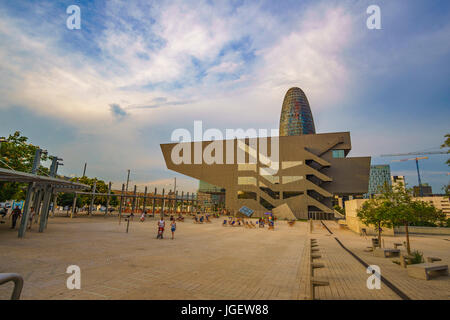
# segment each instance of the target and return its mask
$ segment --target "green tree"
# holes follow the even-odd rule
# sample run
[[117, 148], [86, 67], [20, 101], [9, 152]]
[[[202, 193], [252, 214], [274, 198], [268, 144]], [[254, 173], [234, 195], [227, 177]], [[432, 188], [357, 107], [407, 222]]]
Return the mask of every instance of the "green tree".
[[[442, 145], [441, 144], [441, 148], [450, 148], [450, 134], [447, 134], [445, 135], [446, 139]], [[448, 199], [449, 197], [450, 199], [450, 185], [447, 185], [443, 187], [445, 193]], [[450, 157], [446, 162], [450, 167]], [[449, 153], [450, 153], [450, 149], [446, 152]]]
[[[445, 136], [446, 140], [444, 142], [441, 146], [441, 148], [450, 148], [450, 134], [446, 134]], [[450, 167], [450, 157], [446, 162]], [[449, 153], [450, 153], [450, 149], [446, 152]]]
[[411, 252], [409, 234], [409, 225], [414, 224], [422, 224], [427, 223], [431, 224], [439, 220], [444, 220], [444, 218], [441, 211], [437, 210], [434, 206], [426, 202], [418, 200], [414, 200], [411, 195], [411, 189], [406, 188], [402, 183], [392, 188], [390, 185], [386, 184], [381, 188], [378, 200], [383, 202], [388, 210], [386, 218], [390, 220], [390, 225], [395, 226], [404, 226], [405, 228], [407, 251], [409, 255]]
[[357, 210], [357, 216], [364, 224], [373, 226], [377, 229], [378, 233], [378, 243], [381, 243], [381, 231], [382, 227], [392, 228], [392, 223], [389, 214], [391, 209], [390, 207], [390, 203], [376, 198], [371, 198], [364, 202], [360, 209]]
[[[2, 142], [0, 145], [0, 167], [3, 168], [30, 173], [32, 168], [33, 163], [36, 150], [40, 147], [27, 142], [28, 138], [24, 136], [17, 130], [14, 134], [10, 134], [6, 142]], [[11, 199], [22, 200], [25, 198], [26, 188], [26, 184], [13, 182], [0, 182], [0, 201], [10, 200]], [[49, 174], [49, 169], [41, 165], [38, 171], [38, 175]], [[41, 158], [42, 162], [47, 160], [47, 155], [43, 154]]]

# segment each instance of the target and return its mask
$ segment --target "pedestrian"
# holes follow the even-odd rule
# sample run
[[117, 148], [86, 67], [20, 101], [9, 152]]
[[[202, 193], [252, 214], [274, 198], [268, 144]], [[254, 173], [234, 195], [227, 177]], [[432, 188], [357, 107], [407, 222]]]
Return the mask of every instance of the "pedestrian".
[[174, 234], [176, 230], [176, 222], [174, 219], [171, 224], [172, 240], [174, 239]]
[[35, 214], [34, 207], [31, 207], [30, 211], [29, 222], [28, 220], [29, 224], [28, 229], [31, 229], [33, 220]]
[[157, 221], [158, 229], [158, 233], [157, 238], [162, 239], [163, 239], [163, 234], [165, 226], [165, 222], [163, 217], [162, 216], [158, 222]]
[[10, 217], [12, 217], [12, 224], [11, 229], [15, 229], [16, 224], [17, 220], [22, 214], [21, 210], [18, 205], [13, 210]]

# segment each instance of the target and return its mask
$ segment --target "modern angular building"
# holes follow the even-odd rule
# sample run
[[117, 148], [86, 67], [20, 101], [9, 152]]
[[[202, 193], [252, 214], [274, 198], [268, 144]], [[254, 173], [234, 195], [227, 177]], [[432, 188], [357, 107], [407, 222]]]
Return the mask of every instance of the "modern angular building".
[[[368, 193], [370, 157], [347, 157], [351, 147], [350, 132], [343, 132], [316, 134], [311, 112], [305, 95], [299, 88], [292, 88], [288, 92], [283, 103], [280, 130], [284, 134], [279, 137], [255, 138], [242, 138], [230, 140], [207, 141], [160, 144], [167, 168], [219, 187], [225, 189], [225, 208], [235, 213], [244, 205], [254, 211], [253, 217], [263, 216], [267, 212], [286, 203], [296, 218], [328, 219], [334, 217], [332, 202], [334, 195], [343, 196]], [[213, 156], [214, 162], [204, 160], [209, 156]], [[202, 157], [199, 162], [198, 156], [200, 152]], [[282, 116], [285, 111], [289, 116]]]

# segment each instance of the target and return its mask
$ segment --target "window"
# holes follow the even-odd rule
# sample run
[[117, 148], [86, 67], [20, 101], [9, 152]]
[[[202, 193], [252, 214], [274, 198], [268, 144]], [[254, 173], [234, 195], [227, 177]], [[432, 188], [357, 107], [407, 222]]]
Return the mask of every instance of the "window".
[[332, 150], [332, 157], [335, 158], [343, 158], [345, 157], [344, 150]]
[[304, 193], [300, 191], [286, 191], [284, 192], [283, 193], [283, 199], [286, 199], [300, 195], [301, 195]]
[[238, 177], [238, 185], [255, 185], [256, 187], [256, 178], [254, 177]]
[[250, 199], [255, 200], [257, 199], [256, 194], [255, 192], [241, 191], [237, 191], [238, 200], [239, 199]]

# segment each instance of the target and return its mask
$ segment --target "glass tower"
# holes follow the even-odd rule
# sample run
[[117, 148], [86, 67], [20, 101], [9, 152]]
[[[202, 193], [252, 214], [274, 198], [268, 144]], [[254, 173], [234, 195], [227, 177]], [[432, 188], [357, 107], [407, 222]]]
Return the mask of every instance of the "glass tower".
[[391, 184], [390, 165], [371, 165], [370, 170], [369, 182], [368, 193], [363, 195], [365, 198], [369, 198], [374, 195], [380, 193], [380, 188], [382, 188], [384, 184], [393, 185]]
[[285, 95], [281, 112], [279, 134], [281, 136], [294, 136], [306, 134], [315, 134], [315, 128], [313, 118], [307, 97], [301, 89], [297, 87], [294, 87], [289, 89]]

